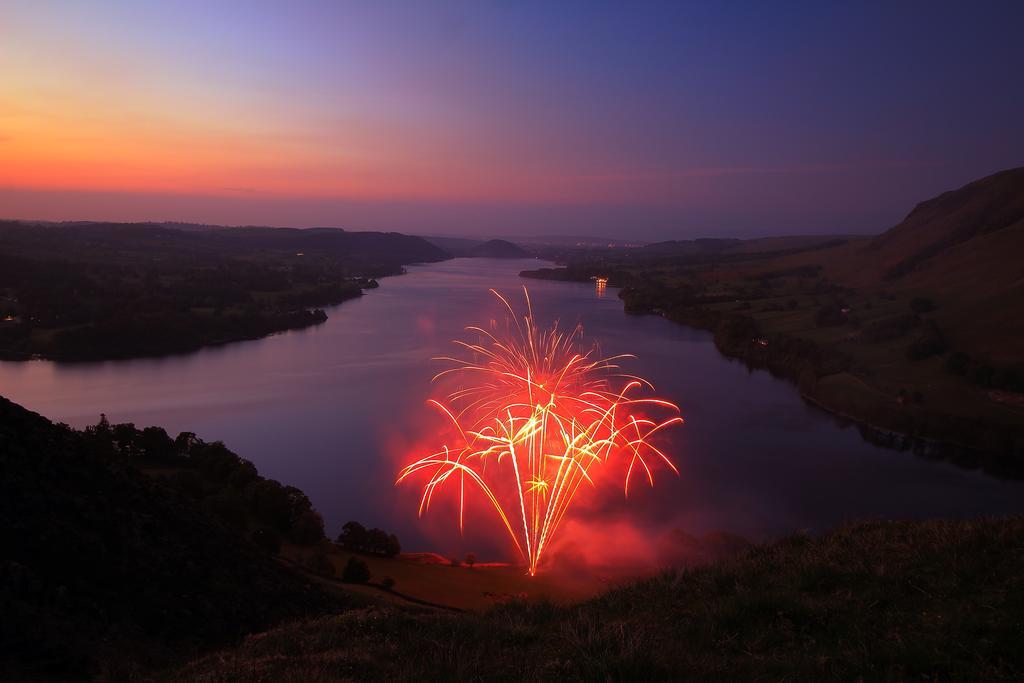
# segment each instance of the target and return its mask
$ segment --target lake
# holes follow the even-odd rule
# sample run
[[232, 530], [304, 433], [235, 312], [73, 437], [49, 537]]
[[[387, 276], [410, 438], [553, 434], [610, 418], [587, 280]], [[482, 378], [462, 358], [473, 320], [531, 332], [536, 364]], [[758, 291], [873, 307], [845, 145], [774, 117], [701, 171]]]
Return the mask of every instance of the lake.
[[625, 501], [618, 483], [604, 481], [572, 511], [560, 534], [585, 555], [596, 544], [661, 563], [666, 555], [644, 552], [678, 537], [677, 530], [693, 536], [722, 531], [761, 541], [799, 530], [818, 532], [849, 520], [871, 518], [963, 517], [1024, 512], [1024, 485], [872, 445], [862, 439], [858, 430], [803, 402], [793, 385], [720, 356], [709, 333], [677, 325], [655, 316], [626, 316], [614, 290], [600, 291], [592, 284], [522, 280], [517, 273], [543, 264], [533, 260], [457, 259], [436, 264], [409, 267], [407, 275], [387, 278], [362, 298], [328, 309], [329, 321], [317, 327], [166, 358], [78, 364], [0, 362], [0, 394], [52, 419], [80, 427], [96, 422], [103, 411], [111, 421], [163, 426], [168, 432], [193, 431], [207, 441], [219, 440], [256, 464], [261, 474], [304, 489], [324, 517], [330, 537], [350, 518], [397, 532], [405, 549], [460, 553], [473, 550], [483, 559], [511, 559], [508, 541], [493, 533], [493, 521], [474, 508], [461, 539], [447, 505], [418, 520], [416, 487], [394, 487], [395, 472], [425, 431], [441, 423], [424, 405], [432, 391], [431, 378], [442, 366], [430, 358], [454, 352], [451, 343], [466, 325], [483, 323], [501, 312], [488, 288], [494, 287], [521, 303], [521, 285], [528, 285], [538, 319], [583, 324], [588, 339], [599, 342], [605, 354], [635, 353], [627, 369], [652, 381], [660, 395], [679, 404], [687, 424], [674, 429], [666, 445], [681, 474], [658, 470], [654, 489], [637, 486]]

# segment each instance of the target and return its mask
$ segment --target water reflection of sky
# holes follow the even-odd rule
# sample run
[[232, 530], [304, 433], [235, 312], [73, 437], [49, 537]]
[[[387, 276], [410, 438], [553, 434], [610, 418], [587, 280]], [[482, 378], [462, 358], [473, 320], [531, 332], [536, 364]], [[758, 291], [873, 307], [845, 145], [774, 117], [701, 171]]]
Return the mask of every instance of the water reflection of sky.
[[[382, 280], [380, 288], [331, 310], [326, 325], [170, 358], [73, 365], [0, 363], [0, 393], [51, 418], [82, 427], [105, 412], [111, 420], [194, 431], [207, 440], [222, 440], [269, 476], [302, 488], [324, 515], [332, 535], [350, 518], [397, 531], [407, 548], [476, 553], [484, 558], [508, 553], [507, 542], [489, 535], [492, 525], [484, 508], [474, 507], [462, 540], [442, 506], [423, 521], [416, 518], [416, 490], [394, 488], [393, 479], [402, 450], [418, 440], [436, 417], [423, 406], [437, 365], [429, 358], [446, 353], [463, 327], [501, 315], [488, 288], [514, 293], [523, 282], [517, 274], [537, 261], [458, 260], [409, 268], [409, 275]], [[724, 530], [759, 539], [803, 529], [814, 531], [859, 518], [955, 517], [1024, 511], [1024, 486], [867, 444], [857, 432], [804, 403], [791, 385], [720, 357], [707, 334], [649, 316], [627, 316], [612, 289], [604, 296], [596, 283], [527, 281], [538, 319], [581, 323], [606, 354], [636, 353], [630, 369], [654, 382], [660, 394], [678, 403], [688, 423], [674, 432], [670, 445], [682, 476], [661, 472], [654, 490], [638, 487], [626, 502], [616, 483], [581, 501], [567, 530], [626, 547], [679, 529], [696, 534]]]

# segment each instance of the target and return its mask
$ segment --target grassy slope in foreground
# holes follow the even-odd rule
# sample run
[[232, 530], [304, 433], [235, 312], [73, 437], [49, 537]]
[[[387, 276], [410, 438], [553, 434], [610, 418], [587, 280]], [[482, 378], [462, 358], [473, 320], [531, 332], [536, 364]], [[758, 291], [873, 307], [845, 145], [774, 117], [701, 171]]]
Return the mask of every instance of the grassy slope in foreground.
[[168, 677], [173, 680], [236, 681], [296, 681], [416, 679], [669, 679], [748, 680], [757, 678], [803, 680], [838, 679], [1019, 679], [1024, 672], [1024, 518], [959, 522], [866, 523], [842, 528], [818, 540], [798, 536], [755, 550], [737, 559], [644, 581], [573, 607], [514, 603], [480, 615], [415, 615], [391, 608], [372, 608], [288, 625], [246, 639], [241, 647], [202, 658]]

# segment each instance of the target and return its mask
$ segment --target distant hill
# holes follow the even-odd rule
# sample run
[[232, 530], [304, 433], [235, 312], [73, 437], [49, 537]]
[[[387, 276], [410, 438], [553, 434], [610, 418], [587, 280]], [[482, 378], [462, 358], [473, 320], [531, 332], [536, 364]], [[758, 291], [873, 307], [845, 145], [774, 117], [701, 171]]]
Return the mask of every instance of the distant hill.
[[762, 254], [795, 252], [832, 247], [844, 243], [850, 237], [843, 235], [799, 235], [748, 239], [726, 238], [701, 238], [690, 240], [676, 240], [652, 243], [635, 250], [637, 254], [646, 257], [660, 257], [710, 259], [717, 256], [728, 257], [751, 254]]
[[204, 227], [186, 230], [149, 223], [79, 223], [47, 224], [0, 220], [0, 359], [24, 360], [36, 357], [71, 361], [152, 356], [191, 351], [205, 346], [261, 337], [278, 332], [319, 325], [329, 317], [322, 307], [341, 303], [377, 286], [374, 278], [402, 273], [405, 265], [449, 259], [451, 254], [421, 238], [396, 233], [354, 232], [331, 228]]
[[497, 238], [504, 239], [529, 247], [570, 247], [591, 249], [606, 248], [619, 248], [638, 247], [646, 244], [645, 240], [626, 240], [615, 238], [573, 235], [498, 235]]
[[67, 250], [67, 245], [78, 245], [78, 258], [93, 259], [99, 257], [107, 260], [120, 253], [135, 258], [135, 249], [150, 251], [158, 258], [176, 254], [234, 256], [250, 251], [265, 250], [340, 258], [349, 263], [371, 263], [392, 266], [444, 260], [451, 257], [446, 251], [420, 237], [391, 232], [354, 232], [336, 228], [289, 228], [201, 226], [182, 224], [80, 222], [54, 223], [37, 223], [21, 221], [0, 221], [0, 245], [6, 254], [46, 258], [56, 251]]
[[178, 489], [146, 477], [94, 436], [66, 428], [0, 398], [0, 572], [0, 680], [93, 678], [104, 663], [158, 662], [171, 651], [195, 652], [295, 617], [339, 610], [339, 600], [314, 587], [205, 512]]
[[493, 239], [477, 246], [471, 248], [468, 253], [469, 256], [491, 258], [529, 258], [530, 254], [519, 246], [509, 241], [498, 239]]
[[434, 245], [455, 257], [460, 257], [468, 255], [469, 251], [473, 248], [482, 244], [484, 240], [480, 239], [437, 236], [426, 236], [424, 239]]

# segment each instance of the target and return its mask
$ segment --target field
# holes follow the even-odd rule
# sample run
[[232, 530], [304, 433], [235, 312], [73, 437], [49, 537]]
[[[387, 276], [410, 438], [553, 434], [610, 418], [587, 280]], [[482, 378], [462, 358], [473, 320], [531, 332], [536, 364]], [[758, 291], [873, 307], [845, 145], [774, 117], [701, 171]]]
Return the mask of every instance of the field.
[[[352, 552], [331, 544], [326, 554], [340, 577], [349, 558], [355, 556], [367, 562], [372, 578], [366, 585], [331, 581], [334, 588], [378, 600], [402, 605], [436, 606], [458, 610], [480, 611], [513, 600], [544, 601], [566, 604], [589, 598], [608, 588], [609, 584], [593, 577], [568, 576], [564, 574], [543, 574], [529, 578], [524, 567], [496, 564], [454, 566], [441, 557], [412, 554], [390, 558], [378, 555]], [[303, 555], [310, 553], [309, 549], [285, 546], [282, 555], [301, 565]], [[380, 585], [385, 576], [394, 581], [393, 589], [387, 590]]]

